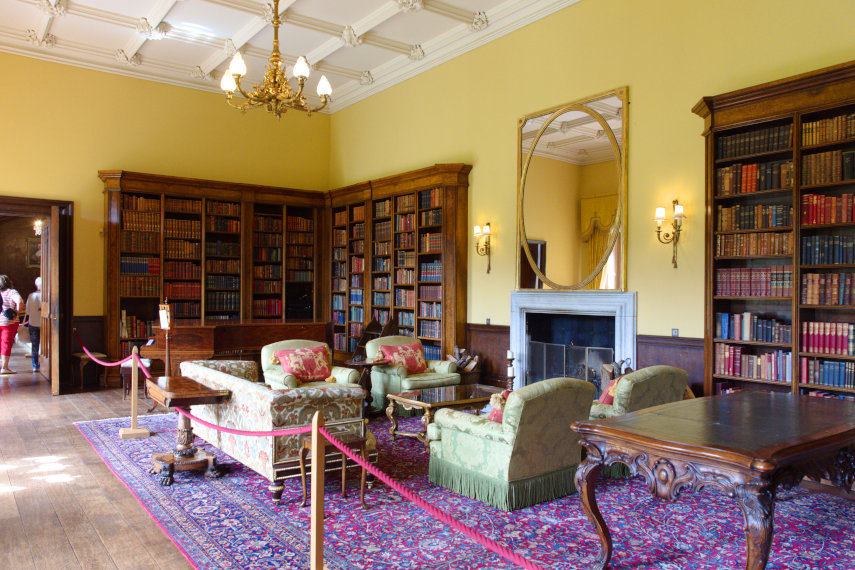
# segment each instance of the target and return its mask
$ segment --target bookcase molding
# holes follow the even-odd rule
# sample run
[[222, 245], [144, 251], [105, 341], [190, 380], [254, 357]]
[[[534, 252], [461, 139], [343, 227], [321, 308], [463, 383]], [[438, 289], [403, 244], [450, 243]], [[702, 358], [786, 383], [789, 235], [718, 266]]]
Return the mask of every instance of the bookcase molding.
[[[855, 398], [855, 278], [855, 203], [855, 61], [703, 99], [692, 110], [704, 120], [706, 184], [704, 391], [708, 396], [727, 388], [768, 389], [833, 397]], [[759, 377], [748, 377], [742, 367], [746, 362]]]

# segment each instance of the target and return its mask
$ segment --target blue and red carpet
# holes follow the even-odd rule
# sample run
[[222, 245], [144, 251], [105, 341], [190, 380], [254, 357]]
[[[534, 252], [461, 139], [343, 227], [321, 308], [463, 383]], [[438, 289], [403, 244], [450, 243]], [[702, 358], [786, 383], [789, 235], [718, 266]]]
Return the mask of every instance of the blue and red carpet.
[[[113, 472], [122, 480], [195, 567], [209, 569], [307, 568], [308, 564], [309, 508], [298, 508], [301, 497], [299, 480], [288, 481], [279, 507], [270, 500], [265, 479], [197, 439], [197, 443], [217, 453], [229, 473], [221, 479], [205, 479], [200, 471], [176, 473], [174, 485], [162, 488], [148, 471], [152, 453], [171, 450], [175, 440], [176, 414], [141, 417], [138, 423], [156, 433], [151, 438], [119, 440], [118, 429], [129, 425], [128, 418], [77, 423], [78, 427]], [[743, 568], [745, 560], [742, 513], [736, 503], [716, 490], [688, 493], [672, 504], [652, 497], [640, 478], [609, 482], [597, 492], [599, 505], [612, 533], [615, 549], [610, 568], [667, 570]], [[338, 475], [327, 478], [325, 537], [325, 563], [329, 569], [495, 569], [516, 567], [428, 516], [382, 484], [366, 492], [367, 511], [359, 507], [357, 473], [350, 472], [348, 498], [341, 499]], [[575, 495], [508, 514], [431, 484], [427, 479], [428, 453], [424, 444], [408, 438], [390, 439], [387, 420], [376, 419], [369, 426], [378, 438], [381, 469], [451, 515], [547, 569], [589, 569], [598, 550], [598, 540]], [[768, 569], [855, 569], [855, 502], [826, 494], [799, 489], [779, 493], [775, 515], [775, 533]]]

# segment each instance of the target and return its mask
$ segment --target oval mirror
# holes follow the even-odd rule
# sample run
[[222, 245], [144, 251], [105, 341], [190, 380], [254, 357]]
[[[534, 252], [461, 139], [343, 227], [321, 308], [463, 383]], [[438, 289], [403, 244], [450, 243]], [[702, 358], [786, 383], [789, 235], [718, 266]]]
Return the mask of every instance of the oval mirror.
[[625, 129], [626, 87], [522, 117], [519, 123], [520, 172], [518, 196], [518, 222], [521, 248], [519, 288], [586, 289], [625, 290], [625, 266], [624, 243], [626, 211], [626, 144]]

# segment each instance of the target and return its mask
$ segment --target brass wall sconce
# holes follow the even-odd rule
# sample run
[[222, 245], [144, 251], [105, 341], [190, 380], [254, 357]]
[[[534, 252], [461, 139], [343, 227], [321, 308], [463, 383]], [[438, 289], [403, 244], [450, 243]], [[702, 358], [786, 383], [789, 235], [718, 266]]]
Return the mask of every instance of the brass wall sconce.
[[664, 206], [655, 208], [655, 215], [654, 220], [657, 225], [656, 233], [659, 241], [664, 244], [673, 244], [673, 254], [672, 259], [673, 267], [677, 269], [677, 244], [679, 240], [683, 220], [686, 218], [684, 213], [683, 206], [679, 204], [676, 198], [672, 203], [673, 207], [672, 226], [672, 232], [662, 234], [662, 223], [666, 221], [665, 210]]
[[475, 246], [475, 250], [478, 255], [487, 256], [488, 262], [487, 273], [490, 273], [491, 265], [491, 250], [490, 246], [491, 232], [491, 228], [489, 222], [483, 226], [475, 225], [474, 228], [474, 236], [476, 239]]

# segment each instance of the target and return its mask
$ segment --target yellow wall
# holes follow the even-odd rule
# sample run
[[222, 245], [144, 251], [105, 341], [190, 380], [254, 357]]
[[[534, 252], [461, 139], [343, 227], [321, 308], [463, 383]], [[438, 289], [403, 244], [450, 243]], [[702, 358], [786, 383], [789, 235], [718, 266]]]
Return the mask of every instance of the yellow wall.
[[[850, 29], [855, 17], [855, 3], [848, 0], [723, 0], [708, 3], [679, 0], [586, 0], [332, 115], [330, 181], [335, 187], [440, 162], [464, 162], [474, 165], [470, 177], [470, 226], [490, 219], [493, 231], [493, 272], [486, 274], [481, 263], [470, 264], [468, 322], [509, 323], [509, 299], [516, 275], [515, 200], [517, 169], [517, 117], [623, 85], [629, 86], [628, 165], [628, 288], [638, 291], [638, 331], [643, 334], [669, 334], [671, 328], [679, 328], [681, 335], [700, 337], [703, 333], [703, 283], [704, 157], [701, 120], [690, 109], [701, 98], [855, 59], [855, 36]], [[688, 215], [679, 246], [679, 269], [671, 268], [671, 249], [657, 243], [651, 218], [656, 205], [668, 205], [678, 197]]]
[[99, 315], [103, 313], [103, 238], [100, 234], [104, 221], [103, 186], [96, 173], [101, 169], [118, 169], [208, 179], [322, 190], [329, 188], [329, 115], [287, 115], [278, 121], [262, 110], [244, 114], [225, 105], [224, 96], [102, 73], [0, 53], [0, 65], [7, 85], [0, 92], [0, 195], [74, 201], [74, 314], [79, 315]]
[[580, 233], [579, 220], [579, 185], [580, 167], [569, 163], [537, 156], [533, 156], [528, 170], [524, 211], [526, 234], [529, 239], [546, 241], [546, 276], [557, 283], [572, 283], [578, 281], [579, 263], [579, 237]]

